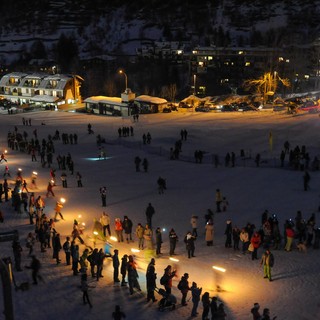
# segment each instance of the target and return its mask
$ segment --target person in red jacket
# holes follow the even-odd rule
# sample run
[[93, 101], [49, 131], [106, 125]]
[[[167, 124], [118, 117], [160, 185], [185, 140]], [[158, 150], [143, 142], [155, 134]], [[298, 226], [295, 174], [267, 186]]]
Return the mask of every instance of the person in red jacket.
[[291, 251], [291, 247], [294, 237], [295, 236], [294, 231], [291, 225], [288, 225], [286, 229], [286, 235], [287, 239], [285, 249], [285, 251]]
[[252, 256], [252, 260], [258, 259], [257, 254], [257, 252], [261, 242], [261, 237], [259, 233], [257, 232], [255, 232], [252, 237], [251, 239], [251, 243], [253, 247]]
[[118, 218], [116, 218], [115, 221], [115, 231], [118, 242], [123, 242], [123, 228], [121, 220]]

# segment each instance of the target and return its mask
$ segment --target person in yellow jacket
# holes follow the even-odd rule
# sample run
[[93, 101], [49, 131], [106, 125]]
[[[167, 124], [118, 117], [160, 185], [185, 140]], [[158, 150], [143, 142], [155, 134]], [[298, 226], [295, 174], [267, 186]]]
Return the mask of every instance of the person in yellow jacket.
[[65, 220], [61, 212], [62, 207], [63, 209], [63, 204], [61, 202], [57, 201], [56, 203], [55, 210], [55, 215], [54, 219], [55, 221], [57, 220], [57, 216], [59, 215], [63, 221], [64, 220]]
[[263, 265], [264, 271], [264, 278], [268, 278], [270, 282], [271, 280], [272, 282], [271, 271], [271, 270], [274, 264], [274, 257], [272, 253], [271, 253], [269, 249], [268, 248], [262, 256], [261, 262], [260, 265]]

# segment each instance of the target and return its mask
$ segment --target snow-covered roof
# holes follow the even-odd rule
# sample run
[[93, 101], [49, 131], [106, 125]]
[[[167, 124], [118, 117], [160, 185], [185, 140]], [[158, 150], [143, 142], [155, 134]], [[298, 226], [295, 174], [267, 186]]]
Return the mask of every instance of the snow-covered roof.
[[162, 98], [154, 97], [147, 95], [141, 95], [137, 97], [136, 96], [135, 101], [142, 102], [146, 102], [156, 104], [163, 104], [167, 103], [167, 100]]
[[95, 104], [102, 103], [122, 104], [122, 100], [120, 97], [116, 97], [100, 96], [91, 96], [93, 97], [89, 97], [84, 100], [85, 103], [91, 103]]

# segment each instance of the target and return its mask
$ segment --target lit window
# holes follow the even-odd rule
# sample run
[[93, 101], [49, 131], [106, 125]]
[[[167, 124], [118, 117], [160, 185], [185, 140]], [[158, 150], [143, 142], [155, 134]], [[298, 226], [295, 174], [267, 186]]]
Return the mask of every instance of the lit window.
[[208, 56], [208, 59], [209, 61], [214, 59], [213, 58], [212, 56]]
[[250, 62], [246, 62], [245, 65], [247, 67], [248, 67], [252, 64]]
[[245, 52], [242, 51], [239, 51], [238, 54], [241, 55]]
[[289, 63], [291, 61], [288, 59], [286, 59], [286, 63]]
[[278, 58], [279, 62], [284, 61], [284, 58], [282, 57], [280, 57]]
[[203, 68], [204, 64], [203, 62], [199, 62], [198, 64], [201, 68], [202, 66]]

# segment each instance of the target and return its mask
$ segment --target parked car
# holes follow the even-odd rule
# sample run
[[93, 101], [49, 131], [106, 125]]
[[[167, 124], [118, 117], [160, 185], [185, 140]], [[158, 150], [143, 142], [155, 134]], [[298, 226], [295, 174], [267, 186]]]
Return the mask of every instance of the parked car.
[[318, 102], [310, 100], [311, 101], [308, 101], [297, 109], [300, 111], [305, 111], [311, 113], [316, 113], [320, 112], [320, 104], [319, 106]]
[[223, 105], [221, 109], [222, 112], [233, 112], [238, 111], [238, 107], [236, 105], [230, 104], [226, 104], [228, 105]]
[[193, 107], [190, 103], [180, 102], [179, 105], [180, 108], [192, 108]]
[[238, 107], [238, 111], [243, 111], [241, 112], [248, 111], [257, 111], [258, 109], [256, 107], [245, 102], [243, 102], [239, 104]]
[[210, 112], [210, 108], [206, 106], [199, 106], [195, 108], [195, 111], [198, 112]]
[[164, 113], [170, 113], [172, 111], [170, 107], [164, 107], [162, 111]]

